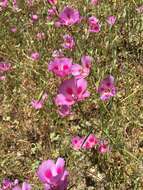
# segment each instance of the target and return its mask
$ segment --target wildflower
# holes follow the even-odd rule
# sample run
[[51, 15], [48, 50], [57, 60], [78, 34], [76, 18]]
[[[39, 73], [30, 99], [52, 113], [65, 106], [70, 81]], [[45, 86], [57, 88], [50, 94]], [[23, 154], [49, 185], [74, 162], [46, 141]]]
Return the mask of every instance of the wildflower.
[[116, 21], [116, 17], [114, 16], [108, 16], [107, 21], [107, 23], [111, 26], [113, 26], [114, 25]]
[[48, 66], [48, 70], [53, 72], [55, 74], [60, 77], [64, 77], [69, 75], [71, 73], [72, 59], [64, 57], [56, 57], [55, 59], [50, 62]]
[[0, 73], [2, 73], [6, 72], [10, 70], [11, 66], [10, 64], [4, 61], [0, 61]]
[[65, 49], [69, 49], [72, 50], [74, 48], [75, 44], [74, 38], [70, 35], [66, 34], [68, 35], [65, 35], [63, 36], [64, 42], [62, 45]]
[[5, 8], [8, 6], [8, 0], [1, 0], [0, 3], [0, 7]]
[[58, 112], [61, 117], [65, 117], [72, 114], [71, 110], [71, 106], [63, 105], [59, 107]]
[[30, 16], [32, 17], [31, 18], [33, 22], [35, 22], [39, 19], [38, 15], [34, 14]]
[[55, 164], [53, 160], [47, 160], [43, 161], [41, 165], [40, 165], [38, 169], [37, 174], [40, 180], [44, 185], [45, 186], [45, 190], [66, 190], [67, 188], [68, 182], [67, 177], [68, 179], [68, 173], [66, 169], [65, 168], [65, 163], [64, 159], [59, 157], [56, 162]]
[[58, 107], [59, 106], [65, 105], [70, 106], [79, 101], [81, 101], [90, 96], [90, 94], [87, 90], [87, 81], [84, 79], [79, 79], [71, 78], [66, 80], [60, 85], [58, 94], [55, 99], [55, 103]]
[[2, 185], [1, 190], [7, 190], [11, 188], [12, 188], [13, 182], [9, 179], [5, 179], [2, 181]]
[[78, 10], [74, 9], [70, 7], [65, 7], [61, 13], [59, 15], [59, 20], [57, 24], [65, 26], [71, 26], [75, 24], [80, 22], [81, 18]]
[[27, 3], [30, 8], [33, 4], [33, 0], [27, 0]]
[[77, 136], [72, 138], [72, 146], [74, 150], [87, 149], [91, 149], [95, 147], [98, 143], [98, 139], [96, 138], [94, 134], [90, 134], [86, 140], [86, 137], [81, 137]]
[[20, 185], [16, 185], [13, 189], [12, 187], [12, 190], [31, 190], [32, 189], [30, 184], [29, 184], [25, 182], [23, 182], [22, 187]]
[[12, 27], [10, 30], [11, 32], [16, 33], [17, 32], [17, 28], [16, 27]]
[[110, 151], [109, 145], [107, 141], [102, 141], [99, 143], [98, 152], [102, 154], [106, 153]]
[[91, 4], [94, 5], [98, 5], [96, 4], [100, 1], [98, 0], [91, 0]]
[[54, 5], [56, 5], [58, 1], [56, 0], [47, 0], [49, 4]]
[[40, 58], [40, 54], [37, 52], [33, 52], [31, 55], [31, 59], [34, 61], [38, 61]]
[[116, 95], [116, 89], [114, 85], [114, 77], [110, 75], [111, 76], [109, 76], [101, 81], [99, 86], [97, 90], [100, 95], [101, 100], [105, 101], [110, 99], [112, 97]]
[[92, 57], [84, 55], [84, 57], [83, 55], [81, 59], [82, 65], [77, 64], [73, 64], [71, 70], [72, 75], [76, 77], [77, 78], [84, 78], [88, 76], [90, 72], [91, 67], [91, 63], [93, 59], [92, 58]]
[[36, 36], [36, 39], [39, 40], [44, 40], [45, 38], [45, 33], [43, 32], [38, 32]]
[[32, 100], [31, 104], [33, 108], [35, 108], [37, 110], [42, 108], [48, 96], [47, 93], [44, 93], [41, 98], [40, 100]]
[[99, 21], [96, 17], [92, 16], [88, 19], [89, 28], [89, 32], [96, 33], [100, 32], [100, 28], [101, 28]]
[[54, 50], [52, 54], [52, 57], [56, 58], [60, 58], [64, 57], [63, 53], [61, 49], [57, 50]]
[[143, 5], [142, 5], [137, 8], [136, 9], [137, 12], [139, 13], [143, 13]]

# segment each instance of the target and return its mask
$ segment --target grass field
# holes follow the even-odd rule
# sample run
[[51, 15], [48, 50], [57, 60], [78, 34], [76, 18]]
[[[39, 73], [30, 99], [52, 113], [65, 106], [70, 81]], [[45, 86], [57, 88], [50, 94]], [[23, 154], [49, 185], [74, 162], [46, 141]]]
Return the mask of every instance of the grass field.
[[[143, 190], [143, 92], [143, 15], [135, 9], [143, 4], [141, 0], [114, 0], [102, 1], [96, 6], [91, 5], [88, 0], [58, 0], [57, 8], [60, 12], [65, 5], [76, 8], [85, 19], [80, 23], [70, 27], [55, 27], [53, 20], [47, 21], [47, 10], [51, 7], [47, 2], [35, 0], [33, 7], [28, 7], [24, 1], [18, 2], [19, 11], [13, 11], [12, 4], [0, 12], [0, 59], [5, 60], [11, 64], [11, 69], [6, 74], [6, 79], [0, 81], [0, 183], [4, 178], [19, 179], [22, 183], [26, 178], [32, 185], [32, 189], [37, 190], [44, 189], [36, 175], [36, 171], [42, 160], [51, 159], [55, 160], [60, 156], [66, 160], [66, 167], [69, 172], [69, 184], [68, 189], [75, 190]], [[53, 100], [57, 93], [57, 89], [60, 83], [60, 79], [48, 71], [48, 63], [52, 58], [53, 50], [62, 49], [65, 56], [73, 59], [75, 63], [79, 63], [82, 55], [87, 54], [93, 57], [91, 72], [87, 78], [90, 97], [83, 101], [73, 106], [73, 115], [63, 118], [58, 115], [56, 106]], [[111, 150], [105, 154], [98, 154], [96, 150], [88, 150], [76, 151], [71, 148], [71, 137], [79, 135], [88, 135], [90, 130], [99, 138], [108, 140]], [[99, 82], [109, 74], [114, 75], [117, 92], [115, 97], [106, 102], [101, 100], [96, 90]], [[63, 35], [70, 32], [75, 37], [77, 45], [73, 51], [64, 50], [61, 45]], [[102, 30], [98, 33], [89, 33], [86, 19], [92, 15], [96, 16], [100, 21]], [[43, 92], [47, 92], [48, 97], [42, 109], [36, 111], [31, 105], [32, 99], [39, 99]], [[111, 27], [107, 24], [106, 20], [109, 15], [113, 15], [117, 18], [115, 24]], [[40, 52], [40, 60], [34, 61], [30, 58], [31, 52]], [[38, 41], [35, 36], [39, 32], [45, 32], [45, 40]], [[31, 21], [31, 14], [37, 14], [39, 19], [33, 23]], [[16, 32], [11, 31], [12, 27], [16, 27]]]

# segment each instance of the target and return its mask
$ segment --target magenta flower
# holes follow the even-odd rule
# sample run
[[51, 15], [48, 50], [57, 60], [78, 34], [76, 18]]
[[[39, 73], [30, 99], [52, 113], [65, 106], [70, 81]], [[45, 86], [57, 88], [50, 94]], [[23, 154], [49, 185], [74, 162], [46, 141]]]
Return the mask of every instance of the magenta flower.
[[1, 0], [0, 3], [0, 7], [5, 8], [8, 6], [8, 0]]
[[34, 14], [32, 15], [31, 16], [31, 20], [34, 22], [38, 21], [39, 18], [38, 15]]
[[87, 90], [87, 81], [84, 79], [79, 79], [71, 78], [66, 80], [60, 85], [59, 89], [59, 93], [56, 97], [55, 99], [55, 103], [58, 107], [59, 106], [65, 105], [70, 106], [79, 101], [81, 101], [90, 96], [90, 94]]
[[67, 189], [68, 181], [68, 173], [66, 169], [65, 171], [65, 162], [63, 158], [58, 158], [55, 164], [53, 160], [47, 160], [42, 162], [38, 169], [37, 174], [41, 182], [44, 183], [45, 189], [46, 190], [65, 190]]
[[59, 15], [59, 22], [58, 20], [59, 25], [67, 26], [71, 26], [75, 24], [80, 22], [81, 18], [78, 10], [74, 9], [70, 7], [65, 7], [61, 13]]
[[81, 137], [77, 136], [72, 138], [72, 147], [74, 150], [87, 149], [85, 150], [90, 149], [91, 149], [95, 147], [98, 143], [98, 139], [96, 138], [94, 134], [90, 134], [86, 140], [86, 137]]
[[54, 5], [56, 5], [58, 1], [56, 0], [47, 0], [49, 4]]
[[109, 145], [107, 141], [102, 141], [99, 143], [98, 152], [102, 154], [106, 153], [110, 151]]
[[90, 72], [91, 67], [91, 63], [93, 59], [91, 58], [93, 57], [87, 56], [84, 55], [84, 57], [83, 55], [81, 59], [82, 65], [77, 64], [73, 64], [71, 68], [71, 72], [73, 76], [74, 76], [78, 79], [79, 78], [84, 78], [88, 76]]
[[57, 14], [57, 10], [55, 6], [51, 7], [53, 8], [48, 9], [47, 14], [47, 19], [50, 20]]
[[116, 89], [114, 85], [114, 77], [110, 75], [111, 76], [109, 76], [101, 81], [99, 86], [97, 90], [100, 95], [101, 100], [105, 101], [110, 99], [112, 97], [116, 95]]
[[2, 185], [0, 190], [10, 190], [8, 189], [12, 188], [13, 182], [9, 179], [5, 179], [2, 181]]
[[72, 114], [71, 110], [71, 106], [63, 105], [59, 107], [58, 112], [61, 117], [65, 117], [71, 115]]
[[0, 73], [3, 73], [9, 71], [11, 67], [11, 64], [8, 63], [3, 61], [0, 61]]
[[34, 61], [38, 61], [40, 58], [40, 54], [38, 52], [35, 52], [31, 53], [31, 59]]
[[48, 66], [48, 70], [51, 71], [56, 75], [60, 77], [64, 77], [69, 75], [71, 73], [72, 59], [64, 57], [57, 57], [52, 61], [50, 62]]
[[32, 107], [36, 109], [37, 110], [41, 109], [43, 106], [48, 96], [47, 93], [44, 93], [41, 98], [40, 100], [32, 100], [31, 103]]
[[96, 33], [100, 32], [101, 25], [100, 25], [99, 21], [96, 17], [92, 16], [88, 19], [89, 28], [89, 32]]
[[111, 26], [113, 26], [114, 25], [116, 21], [116, 17], [114, 16], [108, 16], [107, 19], [107, 23]]
[[75, 43], [74, 38], [70, 35], [66, 34], [68, 35], [65, 35], [63, 36], [64, 42], [62, 45], [65, 49], [70, 49], [71, 50], [75, 47]]
[[32, 189], [30, 184], [29, 184], [25, 182], [23, 182], [22, 186], [18, 185], [17, 185], [13, 188], [11, 189], [14, 190], [31, 190]]

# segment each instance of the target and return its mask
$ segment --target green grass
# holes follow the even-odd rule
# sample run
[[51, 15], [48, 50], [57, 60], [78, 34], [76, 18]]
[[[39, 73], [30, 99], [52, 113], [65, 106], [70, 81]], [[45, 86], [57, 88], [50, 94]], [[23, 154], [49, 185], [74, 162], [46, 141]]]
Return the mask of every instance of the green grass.
[[[0, 13], [0, 56], [10, 61], [12, 65], [12, 69], [7, 75], [6, 81], [0, 82], [0, 99], [1, 103], [0, 110], [0, 182], [3, 178], [8, 177], [13, 179], [17, 178], [23, 181], [26, 177], [33, 185], [33, 190], [43, 189], [35, 174], [36, 169], [41, 161], [48, 158], [55, 159], [60, 155], [66, 159], [67, 167], [70, 173], [70, 185], [72, 190], [103, 190], [141, 190], [143, 186], [142, 176], [143, 172], [142, 160], [143, 154], [143, 133], [142, 129], [143, 125], [143, 67], [142, 62], [143, 58], [142, 41], [143, 27], [142, 23], [143, 19], [142, 15], [136, 12], [135, 8], [141, 4], [140, 0], [101, 1], [103, 2], [96, 7], [92, 7], [85, 0], [74, 1], [60, 1], [58, 5], [60, 10], [67, 4], [79, 9], [81, 15], [86, 16], [95, 15], [102, 23], [102, 29], [100, 33], [87, 35], [87, 27], [86, 23], [72, 27], [72, 33], [78, 41], [78, 47], [72, 52], [65, 51], [65, 55], [73, 58], [76, 63], [79, 62], [81, 55], [87, 53], [94, 58], [91, 75], [88, 77], [89, 87], [91, 94], [90, 98], [79, 104], [80, 108], [77, 105], [74, 107], [75, 115], [67, 118], [60, 118], [56, 112], [56, 108], [52, 100], [56, 94], [59, 81], [47, 69], [47, 64], [51, 57], [53, 50], [61, 48], [62, 35], [69, 31], [64, 28], [56, 28], [51, 24], [46, 21], [46, 13], [49, 6], [38, 2], [34, 6], [33, 11], [38, 13], [40, 19], [35, 25], [29, 25], [29, 16], [30, 12], [25, 5], [21, 5], [22, 10], [14, 14], [10, 8]], [[88, 151], [76, 152], [69, 147], [72, 135], [87, 135], [91, 127], [96, 135], [109, 140], [111, 148], [111, 152], [105, 155], [99, 155], [94, 151]], [[115, 77], [116, 85], [118, 92], [116, 98], [104, 104], [100, 99], [95, 89], [100, 80], [110, 73]], [[42, 110], [36, 112], [30, 105], [32, 98], [38, 98], [43, 90], [49, 94], [49, 98]], [[41, 58], [39, 62], [34, 62], [29, 59], [29, 50], [35, 50], [40, 52]], [[111, 30], [106, 23], [106, 16], [113, 15], [117, 16], [117, 21]], [[37, 42], [34, 37], [38, 31], [43, 31], [46, 35], [46, 39], [42, 42]], [[17, 26], [18, 32], [14, 34], [9, 31], [11, 26]]]

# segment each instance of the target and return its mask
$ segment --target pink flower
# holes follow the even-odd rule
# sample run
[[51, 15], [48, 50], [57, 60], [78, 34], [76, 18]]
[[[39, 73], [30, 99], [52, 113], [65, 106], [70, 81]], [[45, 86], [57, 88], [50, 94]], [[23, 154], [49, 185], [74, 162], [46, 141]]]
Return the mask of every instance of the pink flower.
[[71, 110], [71, 106], [63, 105], [59, 107], [58, 112], [61, 117], [65, 117], [71, 115], [72, 114]]
[[94, 134], [90, 134], [83, 145], [84, 150], [85, 149], [89, 149], [93, 148], [98, 144], [98, 140], [95, 136]]
[[66, 80], [60, 85], [59, 89], [59, 93], [56, 97], [55, 99], [55, 103], [58, 107], [59, 106], [65, 105], [70, 106], [79, 101], [81, 101], [90, 96], [90, 94], [87, 90], [87, 81], [84, 79], [79, 79], [71, 78]]
[[73, 64], [71, 70], [72, 75], [76, 77], [77, 78], [84, 78], [88, 76], [90, 72], [91, 67], [91, 63], [93, 59], [92, 58], [92, 57], [84, 55], [84, 57], [83, 55], [81, 59], [82, 65], [77, 64]]
[[69, 49], [72, 50], [74, 48], [75, 44], [74, 38], [70, 35], [66, 34], [68, 35], [65, 35], [63, 36], [64, 42], [62, 45], [65, 49]]
[[81, 148], [81, 146], [83, 142], [83, 138], [82, 138], [78, 136], [74, 137], [72, 139], [71, 145], [72, 143], [72, 148], [75, 150], [80, 150]]
[[63, 51], [60, 49], [58, 50], [54, 50], [52, 54], [52, 57], [55, 58], [60, 58], [64, 57]]
[[68, 181], [68, 173], [66, 169], [65, 171], [65, 162], [63, 158], [58, 158], [55, 164], [53, 160], [47, 160], [43, 161], [41, 165], [40, 165], [38, 169], [37, 174], [40, 180], [44, 185], [45, 186], [45, 190], [65, 190], [67, 189]]
[[13, 182], [9, 179], [4, 179], [2, 182], [1, 190], [10, 190], [8, 189], [12, 188], [13, 184]]
[[57, 57], [52, 61], [50, 62], [48, 66], [48, 70], [53, 72], [55, 74], [60, 77], [64, 77], [69, 75], [71, 73], [72, 59], [64, 57]]
[[57, 14], [57, 10], [55, 6], [51, 7], [53, 8], [48, 9], [47, 16], [48, 14], [47, 19], [50, 20]]
[[98, 139], [96, 138], [94, 134], [90, 134], [86, 140], [86, 137], [81, 137], [77, 136], [72, 138], [72, 146], [74, 150], [87, 149], [85, 150], [90, 149], [91, 149], [95, 147], [98, 143]]
[[44, 93], [41, 98], [40, 100], [32, 100], [31, 104], [33, 108], [35, 108], [37, 110], [41, 109], [43, 106], [48, 96], [47, 93]]
[[105, 101], [110, 99], [112, 97], [116, 95], [116, 89], [114, 85], [114, 77], [110, 75], [111, 76], [109, 76], [101, 81], [99, 86], [97, 90], [100, 95], [101, 100]]
[[99, 21], [96, 17], [92, 16], [88, 19], [89, 28], [89, 32], [96, 33], [100, 32], [101, 25], [100, 25]]
[[33, 0], [27, 0], [27, 3], [29, 7], [33, 6]]
[[108, 16], [107, 21], [107, 23], [111, 26], [113, 26], [114, 25], [116, 21], [116, 17], [114, 16]]
[[36, 39], [39, 40], [44, 40], [45, 38], [45, 33], [43, 32], [38, 32], [36, 36]]
[[78, 10], [74, 9], [70, 7], [65, 7], [61, 13], [59, 15], [59, 22], [58, 20], [59, 25], [67, 26], [71, 26], [75, 24], [80, 22], [81, 18]]
[[38, 61], [40, 58], [40, 54], [37, 52], [33, 52], [31, 55], [31, 59], [34, 61]]
[[49, 4], [54, 5], [56, 5], [58, 1], [56, 0], [47, 0]]
[[39, 19], [38, 15], [34, 14], [31, 16], [32, 21], [35, 22]]
[[11, 67], [11, 64], [4, 61], [0, 61], [0, 73], [3, 73], [9, 71]]
[[0, 5], [0, 7], [5, 8], [8, 6], [8, 0], [1, 0]]
[[110, 151], [110, 149], [107, 141], [102, 141], [99, 143], [98, 152], [102, 154], [106, 153]]
[[16, 27], [12, 27], [10, 30], [11, 32], [16, 33], [17, 32], [17, 28]]
[[142, 5], [137, 8], [136, 9], [137, 12], [139, 13], [143, 13], [143, 5]]
[[29, 184], [25, 182], [23, 182], [22, 187], [20, 185], [16, 185], [13, 189], [12, 187], [12, 190], [31, 190], [32, 189], [30, 184]]
[[93, 5], [97, 5], [99, 1], [100, 0], [91, 0], [91, 4]]

